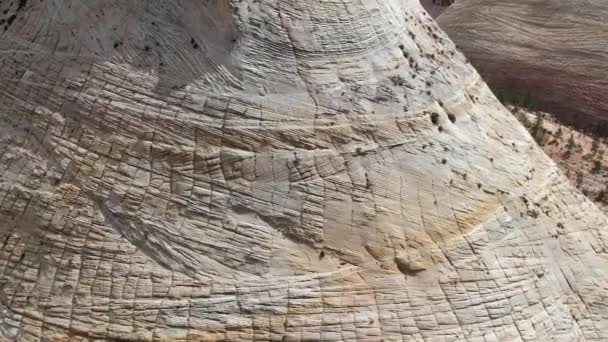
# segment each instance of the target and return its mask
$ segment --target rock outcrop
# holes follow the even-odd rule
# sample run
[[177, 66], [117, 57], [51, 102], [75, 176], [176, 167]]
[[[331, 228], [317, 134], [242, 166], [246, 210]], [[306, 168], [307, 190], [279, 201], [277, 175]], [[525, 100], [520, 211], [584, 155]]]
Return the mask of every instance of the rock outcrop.
[[0, 332], [6, 339], [21, 341], [165, 341], [381, 341], [604, 340], [608, 337], [607, 298], [607, 218], [571, 185], [515, 118], [500, 104], [470, 64], [415, 0], [289, 1], [107, 1], [46, 0], [13, 5], [14, 18], [0, 38], [1, 169], [0, 202], [1, 257]]
[[510, 98], [527, 97], [542, 109], [555, 115], [563, 122], [581, 129], [590, 129], [604, 136], [608, 136], [608, 102], [604, 99], [608, 90], [608, 43], [608, 3], [604, 1], [577, 1], [557, 0], [539, 1], [517, 0], [465, 0], [456, 2], [437, 19], [440, 25], [458, 45], [492, 88]]

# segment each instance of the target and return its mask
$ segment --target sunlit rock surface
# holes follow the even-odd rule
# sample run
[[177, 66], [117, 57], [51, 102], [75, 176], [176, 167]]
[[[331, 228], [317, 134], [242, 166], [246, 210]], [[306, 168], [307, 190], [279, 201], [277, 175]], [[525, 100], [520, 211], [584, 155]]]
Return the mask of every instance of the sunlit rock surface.
[[293, 1], [105, 1], [47, 0], [2, 4], [14, 18], [1, 37], [0, 128], [1, 334], [9, 341], [158, 341], [162, 340], [241, 341], [599, 341], [607, 339], [607, 218], [568, 182], [515, 118], [500, 104], [454, 45], [414, 0]]

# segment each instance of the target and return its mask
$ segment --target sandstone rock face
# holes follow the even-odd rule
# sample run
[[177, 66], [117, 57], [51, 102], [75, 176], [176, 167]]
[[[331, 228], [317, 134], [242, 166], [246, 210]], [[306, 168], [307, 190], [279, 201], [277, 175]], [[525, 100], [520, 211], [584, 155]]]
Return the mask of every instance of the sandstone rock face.
[[608, 19], [608, 2], [589, 0], [574, 1], [560, 0], [535, 1], [525, 0], [464, 0], [456, 2], [437, 19], [440, 25], [458, 45], [494, 90], [510, 93], [511, 96], [530, 96], [541, 108], [558, 116], [562, 122], [584, 129], [594, 129], [608, 136], [608, 103], [605, 99], [608, 89]]
[[47, 0], [12, 7], [15, 17], [0, 40], [1, 148], [0, 218], [1, 246], [0, 331], [6, 340], [143, 341], [512, 341], [527, 340], [587, 341], [608, 339], [606, 308], [607, 218], [568, 182], [512, 115], [498, 102], [476, 72], [415, 0], [289, 1], [105, 1]]

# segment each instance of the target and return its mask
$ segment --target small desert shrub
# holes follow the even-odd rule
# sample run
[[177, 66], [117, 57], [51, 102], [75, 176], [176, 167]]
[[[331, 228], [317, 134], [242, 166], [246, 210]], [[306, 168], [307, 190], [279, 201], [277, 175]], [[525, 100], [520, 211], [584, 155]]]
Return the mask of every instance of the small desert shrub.
[[393, 84], [393, 85], [398, 86], [403, 86], [404, 82], [405, 82], [404, 78], [399, 75], [393, 75], [389, 77], [389, 78]]
[[448, 117], [451, 122], [454, 123], [456, 122], [456, 116], [452, 113], [448, 113]]
[[595, 198], [595, 201], [598, 202], [604, 203], [608, 203], [608, 186], [604, 189], [600, 191], [599, 192]]
[[439, 121], [439, 114], [435, 112], [432, 112], [430, 115], [431, 121], [434, 125], [438, 125]]
[[540, 146], [544, 146], [544, 139], [546, 132], [546, 130], [543, 125], [543, 119], [542, 115], [537, 115], [536, 120], [533, 127], [531, 128], [530, 132], [535, 140]]
[[582, 173], [581, 172], [577, 172], [576, 179], [576, 185], [577, 187], [581, 187], [582, 183], [583, 183], [584, 177]]
[[568, 159], [569, 159], [572, 153], [572, 151], [576, 146], [576, 144], [574, 140], [573, 134], [571, 134], [569, 138], [566, 146], [566, 150], [564, 153], [563, 158], [567, 160]]
[[594, 160], [593, 168], [591, 169], [591, 173], [593, 174], [597, 174], [601, 172], [603, 167], [602, 161], [600, 160]]

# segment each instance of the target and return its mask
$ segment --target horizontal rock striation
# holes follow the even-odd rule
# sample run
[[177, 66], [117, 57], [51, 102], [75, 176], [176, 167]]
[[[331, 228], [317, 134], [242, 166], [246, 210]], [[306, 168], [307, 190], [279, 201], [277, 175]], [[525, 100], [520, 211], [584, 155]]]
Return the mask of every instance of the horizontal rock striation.
[[528, 98], [535, 106], [557, 115], [562, 122], [580, 129], [592, 130], [603, 136], [608, 136], [608, 102], [604, 100], [608, 89], [608, 46], [605, 42], [608, 38], [608, 3], [601, 1], [567, 1], [563, 0], [535, 1], [518, 0], [496, 1], [467, 0], [456, 2], [437, 19], [440, 25], [458, 45], [493, 89], [511, 98]]

